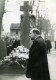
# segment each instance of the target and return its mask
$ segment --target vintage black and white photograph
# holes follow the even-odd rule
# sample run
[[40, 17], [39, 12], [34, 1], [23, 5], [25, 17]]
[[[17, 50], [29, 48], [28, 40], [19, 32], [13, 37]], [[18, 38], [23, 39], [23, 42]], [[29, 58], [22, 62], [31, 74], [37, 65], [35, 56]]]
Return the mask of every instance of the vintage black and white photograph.
[[56, 0], [0, 0], [0, 80], [56, 80]]

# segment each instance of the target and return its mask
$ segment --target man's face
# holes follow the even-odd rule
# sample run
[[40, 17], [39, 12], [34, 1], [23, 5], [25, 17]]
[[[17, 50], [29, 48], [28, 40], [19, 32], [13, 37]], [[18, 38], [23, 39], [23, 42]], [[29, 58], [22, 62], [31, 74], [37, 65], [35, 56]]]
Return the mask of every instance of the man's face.
[[32, 30], [31, 32], [30, 30], [29, 38], [30, 36], [31, 40], [34, 40], [35, 39], [35, 35]]

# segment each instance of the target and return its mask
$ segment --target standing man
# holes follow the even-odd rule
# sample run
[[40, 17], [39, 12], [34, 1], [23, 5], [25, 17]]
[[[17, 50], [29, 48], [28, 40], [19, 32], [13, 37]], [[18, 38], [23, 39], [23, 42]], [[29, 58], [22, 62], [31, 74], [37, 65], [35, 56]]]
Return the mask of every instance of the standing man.
[[47, 52], [46, 49], [45, 41], [43, 39], [40, 35], [40, 31], [36, 28], [33, 28], [30, 32], [29, 37], [30, 35], [31, 40], [33, 40], [33, 43], [29, 51], [29, 59], [27, 65], [26, 76], [27, 78], [31, 78], [31, 80], [50, 80], [49, 68], [48, 67], [47, 53], [45, 52]]
[[47, 53], [50, 53], [51, 47], [52, 49], [51, 41], [50, 40], [46, 38], [45, 43], [46, 41]]

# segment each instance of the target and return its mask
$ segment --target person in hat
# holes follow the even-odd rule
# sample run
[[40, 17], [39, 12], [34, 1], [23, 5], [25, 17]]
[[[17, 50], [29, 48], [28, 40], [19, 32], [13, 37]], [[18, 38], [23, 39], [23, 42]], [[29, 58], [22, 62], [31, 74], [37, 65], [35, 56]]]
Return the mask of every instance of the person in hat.
[[31, 78], [31, 80], [50, 80], [49, 68], [48, 65], [47, 55], [46, 51], [47, 53], [46, 46], [44, 39], [40, 36], [40, 31], [36, 28], [34, 28], [30, 30], [30, 32], [29, 36], [33, 42], [33, 43], [29, 51], [29, 57], [26, 70], [26, 76], [27, 78]]

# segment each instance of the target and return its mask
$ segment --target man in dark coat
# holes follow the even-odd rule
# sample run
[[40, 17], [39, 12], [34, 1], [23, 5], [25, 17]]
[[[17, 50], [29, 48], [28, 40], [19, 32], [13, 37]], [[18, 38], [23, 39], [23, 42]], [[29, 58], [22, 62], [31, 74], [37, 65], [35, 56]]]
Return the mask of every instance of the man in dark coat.
[[47, 49], [47, 53], [50, 53], [51, 47], [52, 49], [51, 41], [47, 39], [45, 40]]
[[50, 80], [50, 76], [49, 71], [47, 57], [47, 52], [46, 54], [47, 50], [46, 52], [46, 46], [45, 42], [41, 36], [40, 35], [40, 31], [37, 29], [35, 28], [30, 31], [30, 35], [29, 35], [31, 39], [32, 41], [33, 39], [33, 43], [29, 51], [29, 59], [27, 64], [26, 75], [27, 78], [31, 78], [31, 80]]
[[16, 39], [13, 44], [13, 48], [18, 48], [16, 47], [20, 46], [20, 41], [17, 36]]

